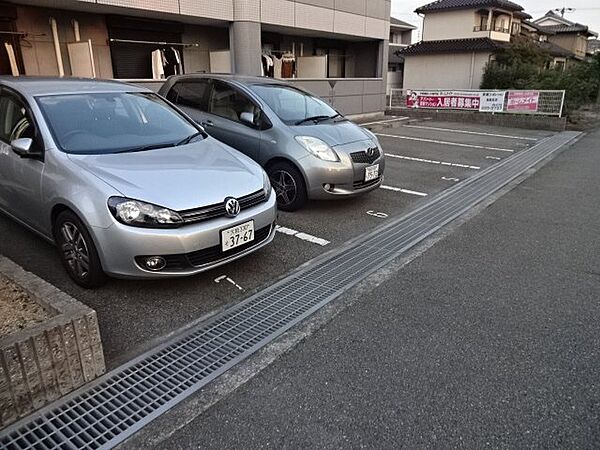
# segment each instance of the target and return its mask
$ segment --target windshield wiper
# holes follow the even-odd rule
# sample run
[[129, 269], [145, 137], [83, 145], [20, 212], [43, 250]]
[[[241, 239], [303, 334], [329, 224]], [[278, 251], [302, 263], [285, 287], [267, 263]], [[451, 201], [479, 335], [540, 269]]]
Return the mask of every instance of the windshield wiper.
[[149, 150], [160, 149], [170, 147], [174, 147], [176, 143], [162, 143], [160, 144], [152, 144], [144, 146], [137, 147], [121, 150], [114, 153], [129, 153], [145, 151]]
[[203, 135], [203, 133], [201, 132], [197, 132], [183, 139], [175, 144], [175, 146], [178, 146], [185, 145], [189, 143], [194, 139], [199, 136]]
[[315, 116], [309, 117], [303, 119], [296, 122], [295, 125], [300, 125], [306, 122], [313, 121], [316, 123], [321, 120], [326, 120], [330, 118], [330, 116], [324, 115], [319, 115]]

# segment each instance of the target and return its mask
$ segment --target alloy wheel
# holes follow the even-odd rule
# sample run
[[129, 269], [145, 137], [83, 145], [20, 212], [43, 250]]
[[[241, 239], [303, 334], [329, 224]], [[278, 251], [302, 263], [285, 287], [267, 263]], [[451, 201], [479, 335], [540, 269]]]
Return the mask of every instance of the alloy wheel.
[[78, 227], [74, 223], [66, 221], [62, 224], [60, 231], [62, 240], [61, 247], [61, 251], [70, 271], [78, 278], [84, 280], [89, 274], [89, 252], [86, 241]]
[[284, 170], [277, 170], [271, 174], [271, 182], [276, 192], [277, 200], [280, 205], [291, 205], [295, 201], [297, 194], [297, 186], [293, 176], [288, 172]]

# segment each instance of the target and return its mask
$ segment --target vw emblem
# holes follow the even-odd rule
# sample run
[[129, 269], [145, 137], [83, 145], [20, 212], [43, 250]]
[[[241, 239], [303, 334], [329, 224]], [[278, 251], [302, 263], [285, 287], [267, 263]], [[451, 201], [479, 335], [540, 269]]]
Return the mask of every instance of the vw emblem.
[[232, 197], [229, 197], [225, 199], [225, 208], [226, 216], [231, 217], [235, 217], [239, 214], [241, 209], [238, 200]]
[[366, 152], [369, 157], [373, 157], [375, 153], [375, 148], [368, 148], [366, 151]]

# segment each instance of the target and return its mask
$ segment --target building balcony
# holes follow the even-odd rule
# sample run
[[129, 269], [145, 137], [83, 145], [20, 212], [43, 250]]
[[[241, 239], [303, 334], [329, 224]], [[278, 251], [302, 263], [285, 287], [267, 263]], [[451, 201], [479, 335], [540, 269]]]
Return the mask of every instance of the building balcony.
[[511, 35], [509, 28], [505, 28], [498, 26], [488, 28], [485, 24], [482, 26], [474, 26], [473, 31], [475, 37], [488, 37], [493, 40], [505, 42], [510, 42]]

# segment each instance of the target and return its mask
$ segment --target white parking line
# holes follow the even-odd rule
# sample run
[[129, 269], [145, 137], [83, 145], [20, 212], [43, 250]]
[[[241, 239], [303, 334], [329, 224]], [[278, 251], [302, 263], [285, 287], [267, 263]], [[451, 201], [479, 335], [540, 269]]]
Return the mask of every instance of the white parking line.
[[457, 178], [453, 177], [446, 177], [444, 176], [440, 178], [443, 180], [447, 181], [451, 181], [456, 182], [461, 181]]
[[214, 282], [218, 284], [219, 283], [223, 280], [225, 280], [232, 284], [233, 285], [241, 291], [245, 290], [233, 280], [229, 277], [226, 275], [222, 275], [214, 280]]
[[392, 186], [382, 185], [379, 187], [382, 189], [387, 190], [409, 194], [419, 196], [427, 196], [428, 194], [421, 192], [405, 189]]
[[295, 237], [302, 240], [316, 244], [322, 246], [326, 246], [331, 242], [324, 239], [316, 237], [315, 236], [282, 226], [276, 225], [276, 231], [280, 232], [280, 233]]
[[455, 163], [446, 162], [419, 158], [392, 154], [386, 153], [385, 156], [387, 157], [401, 159], [418, 162], [448, 166], [453, 167], [457, 167], [478, 170], [482, 167], [477, 166]]
[[520, 136], [508, 135], [489, 133], [464, 130], [448, 129], [449, 128], [434, 127], [414, 125], [403, 125], [408, 128], [427, 129], [438, 131], [452, 132], [457, 133], [477, 135], [495, 137], [524, 140], [535, 141], [539, 140], [536, 138], [524, 137]]
[[513, 153], [515, 151], [511, 149], [492, 147], [484, 146], [469, 144], [460, 143], [430, 139], [413, 137], [398, 135], [385, 134], [379, 133], [374, 133], [378, 136], [409, 140], [414, 141], [426, 142], [431, 143], [443, 145], [456, 146], [461, 147], [481, 149]]
[[502, 160], [501, 159], [500, 157], [490, 156], [486, 156], [486, 159], [498, 160]]

